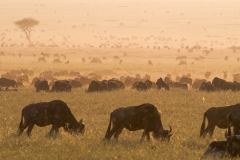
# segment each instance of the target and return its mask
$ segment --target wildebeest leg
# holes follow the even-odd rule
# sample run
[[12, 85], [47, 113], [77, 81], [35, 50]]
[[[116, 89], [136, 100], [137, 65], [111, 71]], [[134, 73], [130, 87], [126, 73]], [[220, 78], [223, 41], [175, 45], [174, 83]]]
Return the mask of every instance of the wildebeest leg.
[[212, 134], [213, 136], [215, 126], [209, 126], [209, 130], [208, 128], [210, 137], [212, 137]]
[[55, 125], [53, 125], [49, 133], [51, 135], [49, 136], [57, 135], [59, 132], [59, 128], [58, 130], [59, 127]]
[[145, 128], [144, 130], [140, 141], [142, 142], [144, 140], [145, 136], [147, 136], [147, 140], [150, 141], [150, 137], [149, 133]]
[[111, 140], [112, 135], [119, 129], [118, 126], [114, 125], [112, 129], [111, 128], [110, 132], [108, 132], [105, 136], [105, 138], [109, 140], [110, 138]]
[[19, 137], [23, 132], [25, 128], [26, 129], [28, 126], [29, 125], [24, 125], [20, 123], [19, 128], [19, 134], [18, 132]]
[[115, 133], [114, 136], [115, 139], [119, 139], [118, 138], [122, 131], [124, 127], [119, 127]]
[[30, 123], [28, 127], [27, 133], [29, 137], [31, 136], [31, 132], [34, 126], [34, 123]]

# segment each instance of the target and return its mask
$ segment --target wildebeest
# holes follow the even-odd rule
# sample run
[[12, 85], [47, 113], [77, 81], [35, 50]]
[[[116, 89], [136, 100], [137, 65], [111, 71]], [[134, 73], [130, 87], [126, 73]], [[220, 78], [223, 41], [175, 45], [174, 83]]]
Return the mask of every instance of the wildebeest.
[[48, 92], [49, 90], [49, 86], [47, 81], [45, 80], [40, 80], [40, 79], [36, 81], [34, 85], [35, 89], [36, 87], [36, 92], [40, 92], [41, 90], [44, 91]]
[[91, 81], [91, 82], [88, 88], [87, 92], [95, 92], [110, 91], [115, 90], [124, 89], [125, 87], [124, 83], [116, 79], [109, 79], [111, 80], [107, 80], [97, 81], [95, 80]]
[[81, 82], [77, 80], [70, 80], [70, 83], [73, 88], [81, 88], [82, 86]]
[[61, 63], [61, 61], [58, 57], [57, 59], [55, 59], [54, 58], [53, 63]]
[[46, 62], [45, 57], [39, 57], [38, 60], [38, 62]]
[[200, 85], [199, 91], [215, 91], [215, 86], [210, 82], [202, 82], [201, 87]]
[[204, 153], [202, 157], [200, 158], [202, 159], [206, 159], [210, 157], [220, 159], [221, 157], [221, 159], [225, 157], [225, 154], [227, 146], [227, 141], [214, 141], [210, 143], [207, 149]]
[[232, 90], [233, 86], [234, 86], [232, 82], [228, 82], [220, 78], [216, 77], [215, 77], [212, 82], [213, 86], [214, 85], [217, 90], [224, 90], [224, 91], [228, 90]]
[[92, 80], [87, 90], [87, 92], [99, 92], [104, 91], [103, 84], [102, 86], [102, 81], [97, 81], [93, 80], [93, 82]]
[[23, 108], [22, 111], [21, 120], [19, 126], [19, 135], [21, 135], [28, 126], [27, 133], [29, 137], [33, 128], [35, 124], [40, 127], [46, 126], [51, 124], [52, 126], [51, 130], [50, 131], [50, 135], [59, 133], [58, 132], [59, 127], [63, 127], [65, 131], [72, 133], [82, 133], [83, 135], [85, 126], [82, 122], [82, 118], [78, 123], [77, 121], [71, 112], [69, 108], [66, 103], [60, 100], [52, 100], [54, 101], [46, 102], [42, 102], [34, 104], [30, 104]]
[[[239, 112], [240, 110], [240, 104], [236, 104], [234, 105], [218, 107], [212, 107], [210, 108], [204, 113], [203, 120], [200, 131], [200, 137], [205, 137], [208, 132], [210, 136], [211, 137], [212, 137], [214, 130], [215, 126], [216, 126], [222, 129], [226, 129], [228, 127], [227, 116], [229, 113], [234, 112]], [[205, 124], [206, 118], [208, 121], [208, 125], [205, 129]]]
[[137, 81], [133, 83], [132, 88], [133, 89], [135, 89], [139, 91], [146, 91], [147, 89], [147, 85], [143, 82], [141, 81]]
[[0, 78], [0, 88], [3, 87], [8, 87], [17, 88], [17, 82], [15, 80], [4, 78]]
[[52, 87], [51, 91], [54, 92], [61, 92], [66, 91], [67, 92], [71, 92], [71, 89], [72, 87], [69, 81], [67, 80], [58, 80], [56, 81], [55, 81]]
[[210, 157], [219, 159], [226, 158], [235, 158], [238, 156], [240, 156], [240, 135], [231, 135], [231, 131], [230, 127], [228, 127], [228, 131], [225, 132], [225, 135], [226, 141], [215, 141], [211, 142], [204, 154], [201, 158], [201, 159], [205, 159]]
[[193, 89], [199, 90], [200, 87], [203, 82], [207, 82], [207, 80], [203, 79], [197, 79], [197, 77], [194, 81], [194, 82], [192, 86]]
[[192, 86], [192, 79], [189, 77], [181, 77], [181, 80], [180, 78], [179, 83], [186, 84], [190, 84], [188, 85]]
[[156, 81], [157, 89], [162, 89], [162, 88], [166, 90], [169, 90], [169, 86], [164, 82], [162, 78], [160, 78]]
[[169, 125], [170, 129], [171, 130], [164, 130], [162, 125], [160, 112], [158, 110], [154, 105], [148, 103], [137, 106], [131, 106], [123, 108], [119, 108], [115, 110], [111, 113], [110, 118], [109, 124], [105, 135], [105, 139], [110, 140], [113, 134], [115, 139], [119, 139], [118, 138], [123, 129], [125, 128], [131, 131], [135, 131], [137, 130], [144, 129], [142, 136], [141, 141], [146, 137], [149, 142], [150, 138], [149, 132], [153, 132], [153, 136], [155, 139], [170, 140], [170, 137], [174, 134], [171, 134], [172, 129]]

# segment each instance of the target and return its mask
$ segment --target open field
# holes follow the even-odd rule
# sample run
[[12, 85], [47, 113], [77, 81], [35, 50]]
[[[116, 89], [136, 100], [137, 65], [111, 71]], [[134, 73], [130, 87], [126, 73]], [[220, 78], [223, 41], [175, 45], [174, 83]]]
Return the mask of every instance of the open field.
[[[96, 159], [190, 159], [199, 159], [208, 145], [213, 140], [224, 140], [224, 136], [225, 130], [216, 129], [213, 138], [208, 137], [205, 139], [199, 138], [199, 133], [204, 111], [213, 106], [218, 106], [234, 104], [239, 102], [240, 92], [215, 92], [211, 93], [203, 92], [177, 90], [163, 91], [151, 90], [147, 92], [139, 92], [131, 90], [125, 90], [101, 93], [86, 93], [81, 89], [77, 89], [70, 93], [36, 93], [32, 87], [25, 89], [21, 89], [17, 92], [0, 92], [1, 99], [0, 102], [0, 121], [1, 125], [0, 132], [1, 149], [0, 154], [0, 159]], [[168, 125], [172, 126], [174, 135], [169, 143], [155, 141], [140, 143], [140, 138], [143, 131], [130, 132], [126, 130], [120, 135], [118, 143], [112, 140], [108, 143], [102, 142], [109, 120], [110, 112], [119, 107], [142, 104], [141, 103], [149, 102], [157, 106], [162, 112], [162, 120], [164, 128], [168, 129]], [[27, 138], [26, 131], [20, 138], [16, 135], [21, 113], [21, 109], [28, 104], [44, 101], [50, 101], [54, 99], [60, 99], [64, 101], [68, 104], [77, 120], [83, 117], [86, 129], [84, 136], [72, 136], [60, 129], [60, 135], [55, 139], [47, 139], [46, 134], [50, 131], [50, 126], [41, 128], [36, 126], [33, 129], [31, 138]], [[203, 103], [203, 97], [206, 99]]]
[[[192, 79], [198, 78], [210, 81], [215, 77], [224, 78], [224, 73], [228, 73], [224, 80], [233, 81], [233, 74], [240, 73], [240, 29], [240, 3], [236, 0], [223, 1], [217, 0], [183, 0], [179, 1], [175, 0], [104, 0], [99, 1], [91, 0], [59, 0], [58, 2], [46, 0], [27, 0], [21, 1], [10, 0], [0, 2], [0, 75], [15, 70], [28, 69], [35, 73], [29, 77], [30, 83], [23, 82], [24, 87], [19, 87], [18, 92], [8, 91], [0, 91], [0, 159], [114, 159], [142, 159], [191, 160], [200, 158], [212, 140], [224, 140], [225, 130], [216, 128], [213, 138], [200, 139], [199, 134], [204, 112], [210, 107], [237, 104], [240, 100], [240, 92], [199, 92], [190, 87], [189, 90], [173, 89], [169, 91], [151, 89], [145, 92], [139, 92], [128, 88], [118, 91], [95, 93], [86, 93], [87, 86], [77, 89], [73, 89], [71, 93], [36, 93], [35, 88], [30, 85], [33, 78], [38, 76], [45, 71], [57, 72], [62, 71], [78, 71], [80, 75], [87, 76], [92, 73], [101, 75], [102, 79], [120, 78], [122, 76], [130, 76], [135, 77], [137, 73], [143, 78], [147, 73], [155, 83], [158, 78], [163, 78], [170, 74], [173, 80], [178, 76], [190, 74]], [[124, 130], [120, 136], [118, 143], [112, 140], [108, 143], [102, 141], [108, 125], [110, 113], [116, 108], [141, 104], [143, 103], [153, 103], [162, 113], [162, 121], [164, 129], [168, 129], [168, 125], [172, 126], [174, 135], [169, 143], [155, 141], [139, 143], [142, 131], [131, 132]], [[50, 131], [50, 126], [42, 128], [35, 126], [32, 132], [32, 138], [27, 138], [26, 132], [19, 138], [17, 132], [22, 108], [28, 104], [54, 100], [59, 99], [67, 103], [77, 120], [83, 118], [86, 128], [85, 134], [81, 136], [72, 136], [62, 130], [56, 139], [50, 139], [45, 136]], [[32, 47], [29, 47], [24, 33], [13, 22], [27, 17], [31, 17], [41, 22], [31, 30]], [[44, 57], [41, 53], [49, 54], [45, 62], [38, 62], [38, 58]], [[61, 63], [53, 63], [55, 53], [59, 55]], [[92, 58], [99, 58], [102, 63], [91, 63]], [[76, 77], [61, 76], [57, 79], [72, 79]], [[206, 79], [205, 72], [210, 72], [211, 76]], [[179, 65], [180, 61], [184, 61], [185, 65]], [[184, 57], [179, 61], [178, 57]], [[151, 61], [152, 65], [147, 63]]]

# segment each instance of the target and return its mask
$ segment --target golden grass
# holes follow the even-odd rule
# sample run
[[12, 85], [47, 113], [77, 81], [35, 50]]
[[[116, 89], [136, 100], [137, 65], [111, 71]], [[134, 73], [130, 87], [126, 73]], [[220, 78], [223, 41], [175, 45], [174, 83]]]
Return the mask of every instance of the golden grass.
[[[212, 93], [191, 91], [186, 91], [175, 89], [168, 91], [151, 90], [146, 92], [139, 92], [131, 90], [123, 90], [110, 92], [96, 93], [87, 93], [82, 89], [75, 89], [70, 93], [36, 93], [33, 88], [20, 89], [18, 92], [0, 92], [1, 99], [0, 100], [0, 126], [0, 142], [1, 148], [0, 155], [0, 159], [199, 159], [208, 145], [213, 140], [224, 140], [224, 134], [225, 130], [216, 129], [213, 138], [207, 138], [205, 139], [199, 138], [199, 133], [204, 111], [210, 107], [234, 104], [239, 102], [239, 92], [216, 92]], [[147, 102], [152, 103], [162, 111], [162, 120], [164, 128], [168, 130], [168, 125], [172, 126], [174, 135], [169, 143], [155, 141], [140, 143], [140, 138], [143, 131], [130, 132], [126, 130], [120, 135], [118, 143], [113, 140], [109, 142], [102, 142], [108, 124], [110, 112], [119, 107], [142, 104]], [[86, 133], [82, 136], [73, 136], [66, 133], [61, 129], [60, 134], [56, 139], [50, 139], [45, 136], [50, 131], [50, 126], [42, 127], [34, 126], [31, 138], [27, 138], [26, 132], [20, 137], [17, 136], [18, 125], [20, 121], [21, 109], [28, 104], [43, 101], [50, 101], [55, 99], [60, 99], [66, 102], [77, 119], [83, 118], [86, 126]], [[204, 97], [205, 99], [204, 104], [202, 98]]]

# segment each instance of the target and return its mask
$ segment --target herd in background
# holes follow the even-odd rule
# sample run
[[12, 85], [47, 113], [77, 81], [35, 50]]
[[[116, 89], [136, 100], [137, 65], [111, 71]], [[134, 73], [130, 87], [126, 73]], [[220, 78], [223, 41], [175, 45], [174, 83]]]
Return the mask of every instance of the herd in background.
[[[193, 80], [190, 73], [182, 76], [183, 77], [177, 76], [174, 81], [171, 75], [167, 74], [164, 78], [159, 78], [155, 81], [151, 81], [151, 76], [147, 74], [142, 77], [139, 73], [134, 76], [121, 76], [118, 78], [105, 79], [100, 75], [96, 73], [90, 73], [87, 75], [81, 75], [80, 72], [74, 71], [45, 71], [40, 73], [36, 78], [33, 71], [26, 69], [22, 69], [20, 70], [12, 70], [1, 75], [0, 82], [0, 91], [8, 91], [12, 90], [17, 91], [19, 87], [24, 87], [24, 84], [30, 84], [36, 88], [36, 92], [45, 91], [49, 91], [60, 92], [62, 91], [71, 92], [72, 88], [78, 88], [85, 87], [87, 92], [96, 92], [109, 91], [123, 89], [128, 88], [135, 89], [139, 91], [146, 91], [150, 89], [160, 89], [169, 90], [173, 88], [178, 88], [186, 90], [211, 91], [218, 91], [222, 90], [227, 91], [227, 90], [236, 91], [240, 91], [240, 73], [233, 74], [233, 83], [220, 78], [216, 77], [211, 81], [206, 80], [211, 76], [211, 72], [206, 72], [205, 77], [207, 79], [201, 79], [197, 78]], [[31, 81], [30, 83], [31, 76], [34, 77]]]
[[[48, 71], [40, 73], [39, 77], [33, 78], [31, 84], [36, 88], [36, 92], [44, 91], [59, 92], [71, 92], [71, 88], [87, 86], [86, 92], [97, 92], [117, 90], [128, 88], [135, 89], [139, 91], [146, 91], [151, 88], [158, 89], [171, 90], [173, 88], [189, 89], [189, 87], [199, 90], [208, 91], [218, 91], [223, 90], [240, 91], [240, 85], [239, 80], [240, 74], [234, 74], [234, 82], [228, 82], [223, 79], [216, 77], [210, 82], [203, 79], [192, 81], [190, 74], [180, 77], [176, 77], [176, 81], [171, 81], [171, 76], [169, 73], [164, 79], [160, 78], [155, 82], [152, 82], [149, 75], [147, 73], [143, 78], [138, 74], [134, 77], [127, 76], [127, 77], [122, 76], [118, 79], [114, 78], [106, 80], [101, 80], [101, 76], [94, 73], [92, 73], [87, 76], [83, 76], [78, 72], [66, 72], [68, 71], [56, 72]], [[240, 156], [240, 104], [230, 106], [216, 107], [209, 108], [204, 114], [202, 125], [200, 131], [200, 137], [205, 137], [209, 132], [210, 138], [213, 134], [214, 130], [216, 126], [222, 129], [227, 129], [225, 135], [226, 141], [214, 141], [210, 143], [207, 149], [201, 158], [204, 159], [210, 156], [215, 158], [234, 157]], [[152, 132], [154, 138], [169, 141], [172, 134], [172, 127], [170, 126], [170, 130], [163, 129], [161, 120], [160, 113], [154, 105], [148, 103], [137, 106], [132, 106], [123, 108], [119, 108], [113, 111], [110, 116], [110, 120], [105, 137], [107, 141], [113, 136], [117, 140], [124, 127], [125, 128], [132, 131], [144, 129], [141, 140], [142, 141], [146, 136], [149, 141], [150, 137], [149, 133]], [[43, 126], [52, 124], [52, 128], [49, 133], [57, 136], [59, 127], [63, 127], [66, 132], [73, 133], [84, 133], [85, 126], [82, 122], [82, 118], [78, 123], [65, 103], [60, 100], [56, 100], [51, 102], [43, 102], [35, 104], [30, 104], [23, 109], [21, 121], [19, 125], [19, 135], [21, 135], [24, 129], [28, 127], [27, 134], [30, 135], [34, 125]], [[29, 77], [34, 75], [33, 71], [27, 70], [14, 70], [1, 75], [0, 81], [0, 87], [2, 91], [15, 90], [16, 92], [19, 85], [19, 81], [24, 83], [29, 82]], [[53, 119], [46, 122], [44, 121], [49, 114], [57, 114], [62, 115], [61, 112], [68, 113], [66, 116], [51, 116], [59, 118]], [[54, 77], [61, 77], [61, 75], [73, 77], [76, 77], [70, 80], [59, 80]], [[38, 115], [32, 115], [31, 113], [37, 109]], [[50, 110], [49, 106], [59, 106], [51, 109]], [[8, 76], [14, 79], [4, 78], [4, 76]], [[208, 123], [206, 128], [204, 127], [207, 119]], [[139, 115], [144, 116], [139, 119], [139, 116], [134, 115]], [[27, 118], [29, 121], [22, 121]], [[61, 105], [53, 105], [57, 103]], [[233, 128], [233, 132], [231, 131], [231, 127]]]

